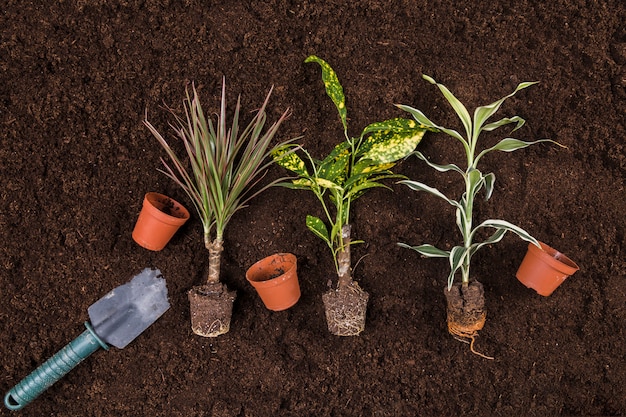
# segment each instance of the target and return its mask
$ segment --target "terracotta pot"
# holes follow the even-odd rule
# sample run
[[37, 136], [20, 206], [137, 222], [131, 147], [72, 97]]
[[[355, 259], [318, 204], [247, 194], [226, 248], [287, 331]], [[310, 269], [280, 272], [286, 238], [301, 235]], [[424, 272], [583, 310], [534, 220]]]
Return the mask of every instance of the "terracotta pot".
[[522, 262], [516, 274], [517, 279], [527, 287], [536, 290], [539, 295], [548, 296], [567, 278], [580, 269], [573, 261], [563, 254], [540, 241], [541, 249], [530, 242], [527, 253]]
[[297, 262], [296, 258], [293, 254], [285, 253], [278, 253], [265, 258], [259, 261], [249, 268], [246, 273], [246, 278], [256, 290], [266, 307], [270, 310], [277, 311], [281, 311], [289, 308], [296, 304], [299, 299], [301, 294], [297, 274]]
[[164, 195], [158, 193], [150, 192], [145, 195], [142, 208], [134, 229], [132, 233], [132, 237], [136, 243], [145, 248], [150, 250], [157, 251], [162, 250], [180, 227], [189, 219], [190, 215], [186, 208], [174, 200]]

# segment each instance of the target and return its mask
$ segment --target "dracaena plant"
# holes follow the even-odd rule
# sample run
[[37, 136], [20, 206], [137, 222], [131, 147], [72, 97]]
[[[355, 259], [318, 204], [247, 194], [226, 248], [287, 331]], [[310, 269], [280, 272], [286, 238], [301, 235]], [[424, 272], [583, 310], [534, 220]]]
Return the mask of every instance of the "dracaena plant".
[[[272, 153], [277, 164], [296, 174], [298, 178], [280, 184], [288, 188], [312, 191], [321, 204], [324, 219], [311, 215], [306, 215], [306, 225], [310, 231], [323, 240], [331, 251], [339, 279], [338, 288], [344, 287], [352, 282], [350, 258], [350, 245], [360, 242], [350, 239], [350, 215], [353, 202], [368, 190], [377, 187], [387, 187], [379, 181], [384, 179], [401, 177], [389, 171], [397, 161], [409, 155], [421, 140], [427, 129], [413, 120], [398, 118], [371, 124], [365, 128], [357, 138], [348, 136], [347, 113], [343, 89], [334, 70], [323, 60], [315, 56], [310, 56], [304, 62], [320, 64], [326, 92], [336, 106], [343, 127], [344, 139], [322, 160], [315, 159], [306, 150], [294, 145], [285, 145]], [[299, 150], [303, 158], [293, 151]]]
[[[452, 287], [456, 274], [460, 269], [462, 282], [465, 286], [470, 280], [470, 266], [473, 255], [483, 246], [499, 242], [508, 231], [513, 232], [524, 240], [539, 246], [538, 241], [525, 230], [504, 220], [488, 219], [475, 226], [473, 222], [473, 212], [475, 199], [483, 188], [488, 201], [492, 195], [496, 178], [494, 173], [484, 173], [479, 170], [478, 163], [484, 156], [494, 151], [510, 152], [543, 142], [557, 143], [547, 139], [528, 142], [508, 137], [501, 140], [494, 146], [482, 150], [478, 150], [478, 141], [482, 132], [491, 132], [503, 126], [514, 124], [513, 132], [525, 125], [525, 120], [519, 116], [505, 117], [493, 122], [487, 122], [500, 108], [503, 103], [519, 91], [537, 83], [535, 82], [521, 82], [512, 93], [488, 105], [475, 108], [473, 119], [464, 105], [443, 85], [438, 83], [431, 77], [423, 75], [424, 79], [437, 86], [458, 116], [464, 128], [465, 136], [455, 130], [440, 126], [434, 123], [419, 110], [402, 104], [398, 107], [408, 112], [421, 124], [449, 135], [461, 143], [466, 154], [466, 165], [464, 169], [454, 164], [441, 165], [430, 162], [420, 151], [414, 151], [415, 155], [429, 166], [439, 172], [454, 172], [460, 175], [465, 184], [465, 190], [458, 201], [450, 198], [442, 192], [421, 182], [410, 180], [402, 180], [401, 183], [416, 191], [424, 191], [443, 199], [456, 209], [456, 223], [463, 238], [462, 245], [455, 246], [450, 250], [444, 250], [429, 244], [414, 246], [400, 243], [400, 246], [410, 248], [429, 258], [448, 257], [451, 269], [448, 279], [448, 290]], [[493, 233], [485, 241], [476, 242], [477, 234], [482, 229], [493, 229]]]
[[273, 160], [269, 157], [272, 151], [287, 144], [291, 140], [269, 147], [281, 123], [289, 116], [289, 110], [285, 111], [280, 118], [264, 131], [267, 117], [265, 111], [271, 95], [271, 89], [262, 105], [247, 126], [240, 130], [239, 120], [240, 112], [240, 98], [238, 98], [231, 124], [227, 125], [226, 100], [226, 87], [223, 79], [220, 112], [214, 125], [212, 119], [205, 116], [195, 86], [191, 90], [187, 89], [184, 104], [184, 116], [180, 117], [170, 108], [176, 122], [172, 125], [178, 138], [184, 146], [187, 158], [180, 158], [168, 142], [146, 118], [145, 124], [165, 150], [170, 160], [169, 164], [162, 158], [164, 167], [163, 172], [184, 190], [194, 205], [203, 225], [205, 246], [209, 251], [209, 272], [206, 284], [215, 284], [219, 282], [220, 266], [220, 256], [223, 249], [224, 230], [235, 212], [246, 206], [251, 199], [281, 180], [275, 181], [263, 186], [256, 187]]

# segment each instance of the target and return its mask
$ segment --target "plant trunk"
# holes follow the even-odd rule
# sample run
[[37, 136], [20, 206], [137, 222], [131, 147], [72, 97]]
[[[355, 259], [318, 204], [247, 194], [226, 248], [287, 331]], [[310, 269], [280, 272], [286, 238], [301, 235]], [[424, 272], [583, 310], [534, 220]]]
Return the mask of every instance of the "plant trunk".
[[193, 287], [188, 293], [188, 298], [190, 303], [191, 323], [193, 332], [198, 335], [206, 337], [216, 337], [229, 331], [233, 304], [236, 297], [236, 292], [228, 290], [227, 286], [220, 282], [220, 276], [221, 254], [223, 251], [223, 243], [222, 239], [216, 239], [212, 242], [205, 238], [205, 245], [209, 251], [209, 270], [207, 279], [205, 284]]
[[351, 285], [352, 281], [351, 268], [351, 255], [350, 251], [351, 233], [351, 226], [347, 224], [342, 227], [341, 233], [342, 235], [342, 250], [337, 254], [338, 272], [338, 289], [341, 289]]
[[477, 281], [470, 281], [472, 282], [454, 283], [450, 290], [446, 287], [444, 291], [447, 303], [447, 316], [448, 330], [456, 339], [470, 344], [470, 350], [474, 353], [488, 359], [493, 359], [474, 350], [474, 343], [479, 331], [483, 328], [486, 320], [486, 315], [484, 295], [484, 290], [482, 284]]
[[212, 243], [205, 239], [205, 245], [209, 252], [209, 270], [207, 280], [207, 285], [219, 283], [220, 279], [221, 259], [221, 255], [223, 251], [223, 240], [220, 238], [216, 238]]
[[339, 278], [336, 290], [332, 289], [322, 295], [322, 299], [325, 307], [325, 313], [329, 332], [334, 335], [341, 336], [355, 336], [360, 334], [365, 328], [366, 311], [369, 294], [362, 289], [357, 282], [352, 280], [350, 250], [350, 234], [351, 228], [349, 224], [342, 227], [342, 234], [343, 250], [339, 252], [337, 257]]

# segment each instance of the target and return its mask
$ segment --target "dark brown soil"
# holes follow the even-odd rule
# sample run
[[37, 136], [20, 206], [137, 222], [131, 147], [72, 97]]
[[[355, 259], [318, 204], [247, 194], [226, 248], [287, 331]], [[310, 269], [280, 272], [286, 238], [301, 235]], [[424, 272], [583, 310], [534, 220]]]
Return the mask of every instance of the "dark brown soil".
[[[424, 1], [98, 1], [33, 2], [6, 0], [0, 9], [0, 321], [1, 388], [6, 391], [82, 331], [89, 305], [148, 266], [160, 268], [167, 280], [172, 308], [124, 350], [98, 351], [16, 416], [252, 416], [626, 415], [626, 284], [625, 227], [626, 6], [622, 0], [492, 1], [488, 2]], [[439, 199], [392, 184], [393, 192], [376, 188], [354, 204], [352, 236], [367, 243], [353, 247], [356, 279], [370, 295], [366, 330], [358, 337], [341, 338], [328, 334], [321, 298], [334, 274], [328, 247], [305, 229], [305, 214], [322, 215], [312, 194], [275, 188], [261, 195], [233, 218], [226, 235], [221, 279], [238, 293], [229, 333], [212, 340], [192, 334], [187, 290], [203, 282], [209, 262], [196, 213], [161, 253], [144, 250], [132, 241], [131, 232], [146, 191], [159, 191], [193, 208], [183, 191], [157, 171], [164, 153], [141, 122], [146, 108], [158, 129], [167, 130], [168, 116], [162, 103], [181, 111], [185, 87], [195, 81], [207, 112], [217, 112], [222, 75], [232, 103], [240, 93], [245, 111], [257, 109], [273, 83], [269, 119], [276, 120], [288, 106], [294, 112], [279, 134], [283, 138], [303, 135], [299, 141], [317, 157], [326, 154], [343, 138], [336, 112], [321, 85], [319, 67], [302, 63], [310, 53], [324, 58], [336, 69], [346, 92], [350, 131], [355, 135], [369, 123], [403, 115], [393, 103], [412, 104], [440, 124], [462, 128], [437, 89], [420, 78], [423, 72], [445, 84], [471, 109], [510, 93], [520, 81], [542, 81], [504, 104], [501, 116], [521, 115], [528, 123], [512, 136], [528, 140], [551, 138], [568, 147], [539, 145], [510, 154], [491, 154], [483, 160], [483, 169], [497, 173], [494, 197], [477, 206], [476, 217], [508, 219], [575, 260], [582, 268], [546, 299], [523, 286], [514, 277], [527, 245], [512, 235], [474, 256], [473, 274], [484, 284], [488, 320], [479, 337], [481, 351], [496, 357], [492, 362], [479, 357], [448, 334], [442, 291], [449, 268], [446, 260], [422, 259], [396, 242], [450, 247], [459, 241], [452, 209]], [[277, 251], [297, 254], [302, 295], [299, 303], [285, 312], [269, 312], [243, 276], [249, 265]], [[397, 172], [453, 193], [460, 191], [454, 175], [438, 176], [413, 157], [398, 165]], [[438, 163], [462, 162], [460, 144], [441, 135], [427, 134], [419, 149]], [[491, 146], [502, 136], [486, 135], [484, 145]], [[273, 166], [266, 180], [285, 174]]]

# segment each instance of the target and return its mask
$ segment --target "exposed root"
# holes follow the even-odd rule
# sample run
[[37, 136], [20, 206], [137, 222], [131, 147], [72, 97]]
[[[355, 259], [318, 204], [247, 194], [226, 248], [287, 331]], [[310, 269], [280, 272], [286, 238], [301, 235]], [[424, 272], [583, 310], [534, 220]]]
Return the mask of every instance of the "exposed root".
[[210, 284], [193, 288], [188, 292], [188, 296], [190, 304], [191, 326], [194, 333], [200, 336], [207, 337], [216, 337], [229, 331], [232, 312], [232, 308], [236, 295], [235, 291], [229, 291], [225, 285], [220, 283], [216, 284]]
[[366, 311], [369, 294], [360, 288], [356, 282], [352, 282], [351, 284], [339, 289], [329, 291], [322, 296], [325, 307], [326, 319], [329, 331], [331, 334], [339, 336], [355, 336], [360, 334], [365, 328]]
[[466, 343], [470, 344], [470, 348], [471, 352], [477, 355], [486, 359], [493, 360], [494, 358], [481, 353], [475, 350], [474, 347], [475, 340], [478, 335], [478, 331], [484, 326], [486, 315], [482, 319], [482, 321], [477, 323], [470, 327], [462, 326], [458, 326], [454, 323], [449, 321], [448, 324], [448, 329], [449, 333], [453, 335], [455, 339], [460, 341]]
[[473, 281], [468, 284], [456, 283], [449, 289], [444, 289], [444, 293], [447, 301], [447, 320], [449, 333], [456, 339], [469, 344], [471, 352], [477, 355], [490, 360], [495, 358], [483, 354], [475, 350], [474, 344], [479, 332], [484, 326], [486, 319], [486, 312], [484, 306], [484, 293], [482, 285], [477, 281]]

